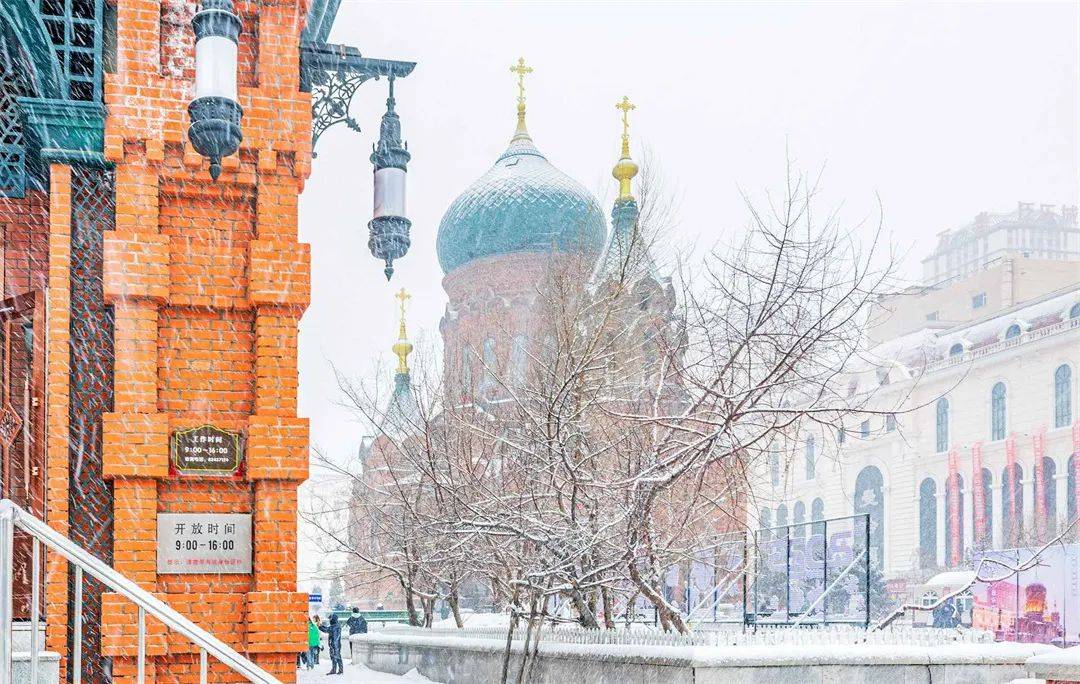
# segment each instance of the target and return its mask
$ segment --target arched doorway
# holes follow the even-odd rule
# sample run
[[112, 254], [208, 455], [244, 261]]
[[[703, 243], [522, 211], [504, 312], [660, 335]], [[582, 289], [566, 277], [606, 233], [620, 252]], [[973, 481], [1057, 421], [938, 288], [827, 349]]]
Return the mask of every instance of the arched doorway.
[[860, 522], [856, 521], [855, 537], [857, 550], [862, 550], [868, 542], [872, 560], [880, 567], [883, 563], [884, 537], [885, 532], [884, 517], [884, 497], [883, 476], [876, 466], [867, 466], [860, 471], [856, 479], [855, 487], [854, 510], [855, 514], [870, 514], [870, 538], [869, 542], [864, 539], [865, 533]]

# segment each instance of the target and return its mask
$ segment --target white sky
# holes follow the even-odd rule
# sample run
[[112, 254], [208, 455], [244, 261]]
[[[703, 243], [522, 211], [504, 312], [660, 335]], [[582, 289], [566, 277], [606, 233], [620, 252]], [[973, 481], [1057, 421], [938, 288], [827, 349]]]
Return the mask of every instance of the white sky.
[[353, 114], [364, 130], [359, 134], [339, 126], [323, 135], [300, 206], [301, 239], [312, 244], [313, 300], [300, 326], [300, 415], [311, 417], [313, 446], [338, 459], [352, 458], [363, 431], [341, 402], [332, 366], [354, 377], [369, 375], [379, 357], [386, 366], [396, 333], [394, 292], [403, 285], [413, 296], [408, 316], [412, 337], [436, 335], [445, 300], [433, 243], [442, 216], [451, 201], [493, 163], [514, 129], [515, 85], [508, 66], [522, 55], [536, 71], [528, 78], [528, 122], [533, 139], [553, 164], [585, 185], [609, 207], [620, 131], [615, 102], [627, 94], [639, 107], [632, 115], [633, 145], [638, 160], [647, 145], [681, 200], [675, 241], [710, 244], [746, 224], [740, 188], [756, 196], [783, 183], [786, 148], [800, 169], [824, 172], [824, 207], [841, 206], [848, 226], [873, 216], [879, 195], [892, 241], [911, 255], [909, 274], [918, 277], [917, 260], [933, 248], [936, 233], [965, 223], [981, 211], [1011, 211], [1018, 201], [1075, 205], [1080, 197], [1080, 2], [929, 5], [630, 3], [420, 3], [343, 1], [330, 41], [355, 45], [366, 56], [419, 62], [412, 76], [397, 83], [398, 107], [411, 153], [408, 206], [413, 244], [388, 285], [366, 246], [372, 200], [369, 156], [386, 98], [385, 81], [364, 84], [354, 100]]

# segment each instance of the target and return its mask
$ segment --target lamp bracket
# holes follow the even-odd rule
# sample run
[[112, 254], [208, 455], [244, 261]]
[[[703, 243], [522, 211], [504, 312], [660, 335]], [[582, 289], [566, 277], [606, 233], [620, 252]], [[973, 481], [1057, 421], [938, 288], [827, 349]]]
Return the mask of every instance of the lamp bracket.
[[388, 60], [364, 58], [355, 47], [335, 44], [306, 42], [301, 45], [300, 60], [300, 87], [302, 91], [311, 93], [312, 121], [312, 156], [316, 158], [315, 146], [320, 136], [329, 128], [339, 123], [343, 123], [352, 130], [359, 132], [360, 127], [357, 121], [349, 115], [351, 101], [357, 89], [368, 80], [378, 80], [383, 77], [401, 78], [410, 75], [416, 63]]

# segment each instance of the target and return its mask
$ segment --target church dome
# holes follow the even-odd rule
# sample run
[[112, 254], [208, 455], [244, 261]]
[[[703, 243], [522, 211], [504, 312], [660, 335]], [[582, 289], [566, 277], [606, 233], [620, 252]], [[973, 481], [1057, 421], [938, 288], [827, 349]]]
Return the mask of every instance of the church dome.
[[597, 253], [606, 239], [606, 226], [599, 204], [585, 188], [555, 167], [538, 151], [522, 125], [506, 150], [489, 170], [460, 195], [450, 206], [440, 224], [437, 240], [438, 259], [445, 274], [477, 259], [500, 254], [551, 251]]

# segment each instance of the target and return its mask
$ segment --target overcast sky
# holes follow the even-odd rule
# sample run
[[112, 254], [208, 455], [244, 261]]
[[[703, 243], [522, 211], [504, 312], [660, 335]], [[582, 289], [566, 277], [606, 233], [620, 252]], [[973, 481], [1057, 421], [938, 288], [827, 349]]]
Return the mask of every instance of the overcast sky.
[[359, 134], [340, 126], [323, 135], [300, 205], [301, 239], [312, 244], [313, 300], [300, 325], [300, 414], [311, 418], [313, 446], [338, 459], [352, 458], [364, 430], [343, 407], [332, 368], [352, 376], [370, 375], [379, 357], [387, 368], [396, 331], [394, 291], [405, 286], [413, 296], [408, 317], [412, 336], [436, 335], [445, 300], [434, 245], [440, 218], [456, 196], [492, 165], [511, 137], [515, 120], [515, 85], [508, 67], [522, 55], [535, 70], [528, 80], [528, 125], [535, 142], [548, 159], [610, 205], [620, 132], [615, 103], [626, 94], [639, 106], [631, 115], [635, 157], [647, 145], [680, 200], [676, 242], [712, 243], [741, 230], [747, 215], [739, 189], [756, 196], [783, 183], [786, 149], [799, 168], [823, 173], [823, 204], [843, 207], [841, 217], [849, 226], [875, 216], [879, 196], [891, 240], [910, 254], [910, 276], [942, 230], [964, 224], [981, 211], [1011, 211], [1018, 202], [1077, 204], [1080, 188], [1080, 3], [882, 4], [859, 7], [848, 3], [751, 5], [688, 3], [343, 2], [330, 41], [357, 46], [365, 56], [418, 62], [413, 74], [397, 84], [398, 107], [410, 152], [408, 204], [413, 244], [389, 285], [367, 249], [367, 222], [371, 216], [371, 150], [386, 97], [385, 82], [369, 82], [359, 89], [352, 112], [364, 130]]

